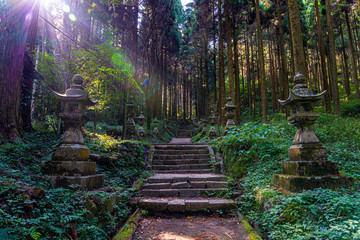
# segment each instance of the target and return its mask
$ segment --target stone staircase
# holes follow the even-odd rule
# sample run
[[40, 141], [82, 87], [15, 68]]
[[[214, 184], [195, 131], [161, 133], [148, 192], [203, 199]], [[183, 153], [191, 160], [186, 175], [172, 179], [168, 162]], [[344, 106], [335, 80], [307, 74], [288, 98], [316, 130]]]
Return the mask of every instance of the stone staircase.
[[177, 138], [190, 138], [191, 136], [191, 130], [188, 130], [188, 128], [187, 124], [182, 124], [178, 127], [180, 128], [178, 129], [176, 134]]
[[[159, 144], [155, 146], [155, 154], [152, 163], [152, 169], [155, 170], [155, 174], [147, 179], [146, 183], [142, 185], [140, 194], [142, 198], [139, 203], [140, 207], [160, 211], [180, 212], [191, 211], [199, 211], [205, 209], [213, 210], [230, 208], [235, 204], [232, 200], [206, 196], [214, 196], [219, 195], [227, 190], [226, 176], [218, 174], [213, 174], [210, 163], [210, 156], [207, 144]], [[174, 142], [181, 142], [182, 137], [174, 140], [180, 140]]]

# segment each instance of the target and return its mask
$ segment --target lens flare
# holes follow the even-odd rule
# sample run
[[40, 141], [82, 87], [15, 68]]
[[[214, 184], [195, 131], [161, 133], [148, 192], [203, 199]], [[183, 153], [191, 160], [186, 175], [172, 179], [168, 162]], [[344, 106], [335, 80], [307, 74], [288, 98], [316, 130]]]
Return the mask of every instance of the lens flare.
[[68, 5], [64, 4], [63, 7], [63, 11], [67, 13], [71, 12], [70, 11], [70, 7]]
[[76, 21], [76, 16], [74, 14], [70, 13], [69, 15], [69, 19], [72, 21]]

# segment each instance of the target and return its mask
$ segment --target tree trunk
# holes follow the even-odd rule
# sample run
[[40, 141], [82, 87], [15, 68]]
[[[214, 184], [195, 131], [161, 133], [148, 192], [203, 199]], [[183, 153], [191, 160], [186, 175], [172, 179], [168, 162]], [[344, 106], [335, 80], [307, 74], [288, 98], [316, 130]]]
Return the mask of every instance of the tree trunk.
[[227, 60], [228, 70], [229, 90], [229, 95], [233, 100], [234, 102], [235, 98], [234, 79], [233, 59], [232, 41], [231, 32], [230, 8], [231, 8], [229, 1], [231, 0], [225, 0], [225, 6], [224, 4], [225, 12], [225, 28], [226, 32], [227, 50], [227, 56], [228, 62]]
[[289, 35], [289, 42], [290, 48], [291, 62], [290, 60], [291, 66], [291, 78], [296, 75], [295, 71], [294, 52], [293, 42], [292, 29], [292, 25], [289, 23], [291, 22], [289, 10], [289, 0], [286, 0], [286, 4], [288, 12], [288, 17]]
[[346, 53], [345, 43], [344, 39], [344, 35], [343, 31], [342, 24], [340, 24], [340, 33], [342, 45], [342, 49], [343, 67], [343, 83], [345, 88], [345, 92], [348, 97], [351, 93], [349, 77], [348, 66], [348, 57]]
[[36, 4], [35, 2], [29, 3], [32, 1], [21, 0], [13, 1], [8, 1], [3, 13], [2, 21], [3, 20], [2, 26], [7, 26], [7, 29], [0, 31], [1, 52], [0, 59], [0, 134], [9, 139], [18, 139], [22, 130], [22, 125], [20, 121], [20, 105], [21, 83], [23, 74], [25, 47], [30, 23], [26, 18], [27, 14], [29, 14], [28, 9], [32, 9], [32, 4]]
[[240, 121], [240, 81], [239, 77], [240, 73], [239, 70], [238, 51], [238, 40], [236, 32], [236, 25], [234, 21], [233, 22], [233, 29], [232, 34], [234, 45], [234, 59], [235, 69], [234, 67], [235, 73], [235, 96], [234, 103], [236, 106], [236, 122], [239, 123]]
[[262, 32], [260, 19], [259, 0], [255, 0], [256, 14], [256, 18], [258, 46], [258, 54], [259, 74], [259, 81], [260, 91], [261, 107], [262, 123], [266, 123], [267, 119], [267, 114], [268, 114], [267, 110], [267, 106], [266, 85], [265, 73], [264, 58], [263, 47], [262, 36]]
[[345, 18], [348, 32], [349, 40], [350, 53], [352, 65], [352, 69], [353, 79], [355, 83], [356, 97], [358, 99], [360, 99], [359, 82], [357, 70], [356, 55], [353, 43], [352, 31], [351, 30], [349, 18], [348, 13], [348, 9], [346, 6], [345, 14]]
[[294, 76], [298, 73], [304, 74], [303, 75], [307, 78], [308, 74], [304, 52], [302, 33], [300, 21], [300, 16], [298, 4], [298, 0], [287, 0], [288, 5], [288, 9], [290, 20], [291, 30], [292, 42], [294, 54], [294, 59], [295, 71]]
[[248, 101], [249, 111], [251, 114], [252, 110], [252, 97], [251, 92], [252, 94], [251, 87], [251, 67], [250, 58], [249, 43], [249, 39], [248, 41], [249, 36], [245, 36], [245, 41], [246, 59], [246, 65], [247, 67], [246, 71], [247, 77], [247, 89]]
[[333, 22], [331, 14], [331, 8], [330, 4], [331, 4], [330, 0], [325, 0], [326, 6], [327, 27], [328, 31], [329, 41], [329, 50], [330, 68], [331, 74], [330, 78], [332, 91], [332, 97], [334, 105], [334, 112], [336, 115], [340, 115], [340, 103], [338, 86], [337, 81], [337, 71], [336, 54], [335, 43], [333, 27]]
[[[318, 42], [320, 54], [321, 74], [323, 86], [325, 90], [328, 90], [328, 82], [326, 65], [326, 61], [324, 44], [323, 40], [321, 22], [319, 10], [318, 0], [314, 0], [314, 4], [316, 15], [317, 28], [318, 36]], [[325, 103], [326, 111], [327, 113], [331, 113], [331, 106], [330, 91], [327, 91], [325, 97]]]
[[222, 0], [218, 0], [219, 26], [219, 108], [220, 122], [221, 126], [225, 126], [225, 111], [224, 109], [226, 97], [225, 87], [225, 83], [224, 56], [223, 28], [222, 5]]
[[[280, 79], [280, 84], [282, 87], [281, 92], [281, 96], [280, 94], [281, 99], [287, 99], [289, 95], [289, 86], [287, 72], [285, 47], [284, 40], [282, 13], [281, 12], [280, 0], [276, 0], [277, 13], [278, 23], [279, 38], [280, 44], [279, 42], [280, 54], [280, 67], [279, 71]], [[286, 114], [286, 116], [289, 116], [289, 109], [288, 107], [284, 107]]]

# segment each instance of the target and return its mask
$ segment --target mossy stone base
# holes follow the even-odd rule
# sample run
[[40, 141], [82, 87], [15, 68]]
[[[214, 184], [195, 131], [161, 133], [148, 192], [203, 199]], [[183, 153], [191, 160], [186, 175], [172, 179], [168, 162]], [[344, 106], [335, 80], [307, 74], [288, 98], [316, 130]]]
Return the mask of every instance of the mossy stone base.
[[61, 144], [61, 145], [57, 147], [52, 157], [52, 160], [57, 161], [88, 161], [89, 157], [89, 149], [86, 145], [78, 144]]
[[45, 173], [49, 175], [53, 175], [72, 176], [83, 176], [94, 175], [96, 171], [96, 164], [95, 162], [75, 161], [51, 161], [46, 164], [45, 169]]
[[322, 144], [318, 143], [310, 143], [308, 144], [301, 144], [293, 145], [289, 148], [288, 152], [290, 161], [318, 161], [325, 160], [327, 159], [326, 154], [326, 149]]
[[338, 167], [337, 163], [326, 160], [327, 161], [294, 161], [282, 162], [282, 173], [288, 175], [309, 176], [315, 176], [334, 175], [338, 175]]
[[341, 188], [350, 188], [353, 184], [353, 178], [345, 176], [337, 175], [339, 176], [302, 176], [290, 175], [276, 174], [273, 179], [274, 185], [285, 190], [292, 192], [300, 192], [304, 190], [312, 190], [318, 188], [323, 188], [335, 190], [339, 190]]
[[97, 175], [83, 176], [49, 176], [49, 178], [52, 183], [55, 187], [69, 187], [69, 185], [76, 184], [88, 190], [92, 190], [97, 189], [103, 187], [104, 183], [104, 175], [100, 174], [95, 174]]

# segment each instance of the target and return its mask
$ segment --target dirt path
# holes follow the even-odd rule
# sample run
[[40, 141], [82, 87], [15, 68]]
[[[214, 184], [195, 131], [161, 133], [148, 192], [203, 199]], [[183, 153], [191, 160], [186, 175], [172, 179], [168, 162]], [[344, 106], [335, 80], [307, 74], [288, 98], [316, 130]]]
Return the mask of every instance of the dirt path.
[[209, 216], [194, 215], [196, 216], [181, 214], [172, 215], [168, 215], [156, 216], [143, 219], [139, 222], [136, 233], [133, 239], [136, 240], [191, 240], [250, 240], [244, 229], [243, 223], [240, 222], [235, 218], [228, 217], [224, 218], [213, 215]]

